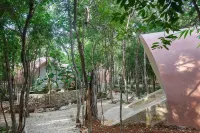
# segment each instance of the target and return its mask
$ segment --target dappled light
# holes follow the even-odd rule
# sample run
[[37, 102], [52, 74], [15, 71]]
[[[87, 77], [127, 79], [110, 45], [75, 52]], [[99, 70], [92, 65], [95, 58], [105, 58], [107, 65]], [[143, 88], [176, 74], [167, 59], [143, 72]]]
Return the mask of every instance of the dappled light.
[[200, 2], [197, 0], [186, 1], [180, 0], [63, 0], [0, 0], [0, 122], [0, 133], [198, 133], [200, 129], [200, 37], [199, 21], [200, 23]]
[[189, 71], [187, 72], [192, 72], [194, 68], [198, 65], [197, 62], [195, 62], [194, 56], [193, 58], [185, 55], [180, 55], [178, 59], [174, 65], [175, 65], [178, 72], [184, 72]]

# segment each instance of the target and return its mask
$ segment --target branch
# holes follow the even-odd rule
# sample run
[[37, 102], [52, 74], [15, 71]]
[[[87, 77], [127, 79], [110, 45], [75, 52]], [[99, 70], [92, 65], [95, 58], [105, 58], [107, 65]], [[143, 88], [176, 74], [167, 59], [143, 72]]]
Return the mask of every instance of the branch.
[[194, 4], [195, 10], [197, 11], [199, 22], [200, 20], [200, 10], [196, 2], [196, 0], [192, 0], [193, 6]]
[[34, 11], [34, 0], [30, 0], [29, 7], [29, 12], [27, 16], [26, 21], [24, 26], [22, 35], [22, 39], [25, 39], [26, 37], [27, 30], [30, 23], [30, 21], [33, 15]]

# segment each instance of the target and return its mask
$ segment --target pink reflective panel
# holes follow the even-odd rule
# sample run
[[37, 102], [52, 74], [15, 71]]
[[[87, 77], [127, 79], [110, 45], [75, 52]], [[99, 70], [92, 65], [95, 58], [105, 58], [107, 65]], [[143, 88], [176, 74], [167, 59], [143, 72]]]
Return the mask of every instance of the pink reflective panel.
[[146, 34], [140, 36], [146, 52], [152, 66], [161, 85], [165, 92], [167, 99], [168, 108], [168, 112], [167, 119], [170, 124], [200, 128], [200, 48], [196, 48], [200, 43], [200, 39], [197, 38], [197, 33], [193, 32], [192, 36], [188, 35], [185, 39], [183, 37], [180, 39], [172, 42], [171, 46], [169, 46], [169, 50], [163, 49], [158, 49], [152, 50], [151, 47], [154, 42], [158, 42], [160, 40], [157, 38], [165, 36], [163, 32], [158, 33]]

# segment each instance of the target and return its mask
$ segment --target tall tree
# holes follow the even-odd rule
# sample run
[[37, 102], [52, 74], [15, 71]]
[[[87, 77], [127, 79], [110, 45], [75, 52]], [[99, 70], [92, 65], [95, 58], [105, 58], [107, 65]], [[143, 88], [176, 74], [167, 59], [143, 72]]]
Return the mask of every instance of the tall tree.
[[78, 49], [81, 61], [82, 73], [83, 73], [84, 81], [85, 89], [86, 87], [87, 91], [86, 96], [87, 94], [86, 100], [87, 98], [86, 105], [86, 118], [88, 121], [88, 129], [89, 133], [90, 133], [92, 129], [91, 124], [92, 119], [91, 116], [91, 104], [90, 106], [91, 101], [89, 100], [91, 100], [90, 96], [91, 92], [91, 88], [89, 88], [89, 86], [87, 76], [85, 65], [84, 51], [83, 47], [84, 43], [84, 35], [85, 25], [85, 21], [81, 23], [83, 23], [83, 33], [82, 37], [83, 35], [83, 39], [82, 42], [79, 34], [79, 31], [77, 29], [77, 0], [74, 0], [74, 28], [76, 33], [76, 37], [78, 46]]

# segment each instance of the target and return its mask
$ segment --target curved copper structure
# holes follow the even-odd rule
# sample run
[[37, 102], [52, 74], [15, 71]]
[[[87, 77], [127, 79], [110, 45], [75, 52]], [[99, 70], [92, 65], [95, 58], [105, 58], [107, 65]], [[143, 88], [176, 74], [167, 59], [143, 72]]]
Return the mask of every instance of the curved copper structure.
[[146, 34], [139, 36], [142, 41], [146, 52], [155, 73], [162, 88], [163, 88], [167, 98], [167, 103], [168, 109], [167, 120], [169, 124], [199, 128], [200, 130], [200, 48], [197, 48], [200, 43], [200, 41], [197, 36], [199, 35], [195, 32], [190, 36], [189, 34], [185, 39], [183, 38], [172, 42], [172, 43], [168, 50], [164, 49], [158, 49], [152, 50], [151, 47], [154, 42], [158, 42], [160, 40], [157, 38], [165, 36], [163, 32], [158, 33]]

